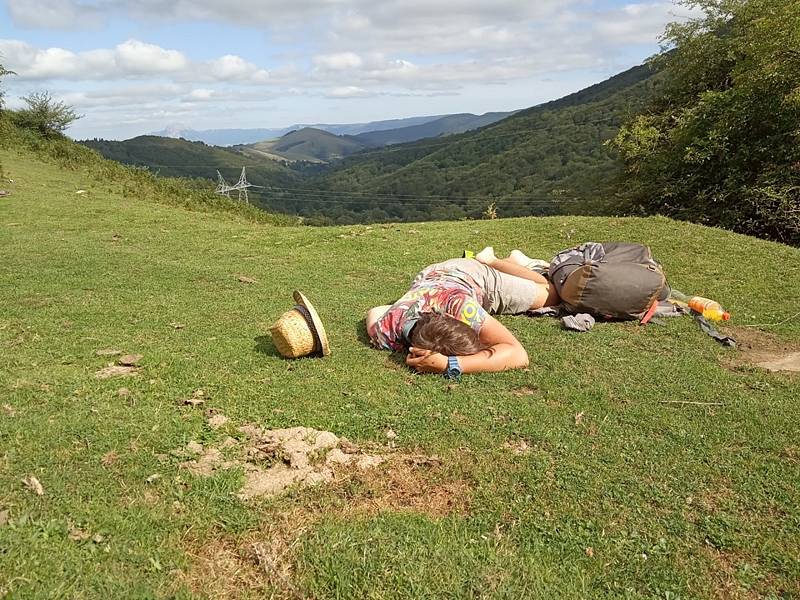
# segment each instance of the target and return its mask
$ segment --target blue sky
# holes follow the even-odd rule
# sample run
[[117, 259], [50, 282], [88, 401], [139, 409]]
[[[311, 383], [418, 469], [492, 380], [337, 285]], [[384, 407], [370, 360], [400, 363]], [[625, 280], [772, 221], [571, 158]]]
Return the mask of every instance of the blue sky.
[[282, 127], [297, 123], [348, 123], [423, 115], [520, 109], [556, 98], [601, 80], [642, 61], [658, 50], [658, 37], [667, 21], [688, 17], [688, 10], [669, 1], [623, 2], [613, 0], [345, 0], [69, 0], [4, 0], [0, 6], [0, 62], [19, 74], [4, 81], [9, 106], [21, 106], [21, 96], [45, 89], [86, 115], [67, 132], [72, 136], [122, 139], [176, 125], [199, 129], [223, 128]]

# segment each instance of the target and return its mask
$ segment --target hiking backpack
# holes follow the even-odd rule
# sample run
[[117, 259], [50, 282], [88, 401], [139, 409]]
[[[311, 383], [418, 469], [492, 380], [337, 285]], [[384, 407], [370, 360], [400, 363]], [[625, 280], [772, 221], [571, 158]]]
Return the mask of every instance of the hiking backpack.
[[625, 320], [642, 319], [655, 303], [668, 297], [670, 292], [661, 265], [653, 259], [650, 249], [644, 245], [620, 242], [588, 242], [577, 247], [562, 251], [552, 259], [549, 269], [549, 276], [561, 298], [563, 308], [572, 313], [589, 313], [601, 318]]

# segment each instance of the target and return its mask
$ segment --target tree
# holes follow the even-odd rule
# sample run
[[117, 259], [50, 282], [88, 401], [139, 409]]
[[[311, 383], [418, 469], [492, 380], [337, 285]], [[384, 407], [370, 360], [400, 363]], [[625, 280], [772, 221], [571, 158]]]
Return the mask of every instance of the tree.
[[664, 49], [652, 62], [664, 69], [664, 83], [650, 108], [623, 126], [613, 143], [623, 158], [627, 172], [621, 187], [631, 207], [724, 227], [794, 244], [800, 244], [800, 4], [795, 0], [686, 0], [681, 4], [700, 9], [703, 16], [688, 21], [669, 25], [664, 35]]
[[[2, 78], [8, 75], [14, 75], [14, 72], [5, 68], [3, 64], [0, 64], [0, 83], [2, 83]], [[2, 109], [4, 105], [4, 92], [1, 86], [0, 88], [0, 109]]]
[[59, 135], [74, 122], [83, 116], [76, 113], [72, 107], [61, 101], [55, 101], [47, 91], [33, 93], [22, 99], [29, 107], [16, 112], [15, 117], [18, 125], [36, 131], [45, 137], [53, 137]]

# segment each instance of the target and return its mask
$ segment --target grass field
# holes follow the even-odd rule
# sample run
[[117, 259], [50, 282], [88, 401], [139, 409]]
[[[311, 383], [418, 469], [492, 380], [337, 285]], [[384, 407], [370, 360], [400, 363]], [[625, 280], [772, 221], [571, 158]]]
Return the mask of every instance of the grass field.
[[[491, 242], [500, 253], [518, 247], [543, 258], [583, 240], [622, 239], [650, 244], [676, 288], [717, 298], [735, 315], [728, 329], [751, 351], [800, 348], [800, 272], [800, 250], [730, 233], [661, 219], [548, 218], [336, 228], [279, 227], [139, 200], [83, 171], [66, 171], [26, 153], [0, 152], [10, 197], [0, 198], [0, 596], [23, 598], [204, 597], [424, 598], [800, 598], [800, 388], [797, 374], [767, 372], [748, 363], [748, 352], [720, 347], [686, 318], [660, 325], [601, 324], [588, 334], [565, 333], [553, 319], [502, 318], [529, 350], [532, 365], [525, 371], [464, 377], [460, 384], [410, 373], [396, 358], [366, 346], [362, 316], [369, 307], [395, 300], [422, 266]], [[243, 503], [237, 496], [244, 474], [238, 467], [203, 478], [188, 474], [175, 450], [192, 441], [217, 444], [247, 422], [266, 427], [306, 426], [333, 432], [392, 459], [368, 472], [341, 472], [333, 484], [295, 490], [278, 498]], [[292, 305], [291, 290], [301, 289], [313, 300], [329, 331], [333, 354], [325, 359], [283, 360], [276, 355], [267, 334], [269, 325]], [[115, 359], [95, 354], [106, 347], [144, 356], [133, 377], [98, 379], [93, 374]], [[217, 430], [208, 425], [209, 409], [230, 420]], [[181, 403], [198, 388], [205, 392], [201, 407]], [[42, 496], [21, 482], [32, 475], [42, 484]]]

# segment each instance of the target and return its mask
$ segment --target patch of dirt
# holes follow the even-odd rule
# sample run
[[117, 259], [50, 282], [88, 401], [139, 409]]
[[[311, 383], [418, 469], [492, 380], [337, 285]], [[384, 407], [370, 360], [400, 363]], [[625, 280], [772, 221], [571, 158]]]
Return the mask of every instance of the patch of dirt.
[[540, 390], [537, 387], [523, 386], [518, 388], [517, 388], [511, 392], [513, 395], [518, 397], [533, 396], [540, 394]]
[[30, 475], [23, 479], [22, 478], [22, 482], [26, 488], [27, 488], [36, 495], [40, 496], [44, 495], [44, 490], [42, 485], [36, 477], [32, 475]]
[[[209, 476], [220, 469], [242, 467], [245, 472], [245, 481], [239, 495], [242, 500], [279, 495], [292, 486], [302, 487], [334, 480], [336, 468], [351, 467], [360, 470], [371, 469], [385, 460], [382, 456], [364, 453], [345, 438], [341, 438], [330, 432], [303, 427], [295, 427], [286, 429], [264, 430], [255, 425], [245, 425], [237, 429], [246, 436], [242, 443], [228, 436], [219, 447], [205, 448], [195, 441], [172, 453], [181, 456], [196, 456], [193, 460], [185, 461], [180, 465], [195, 476]], [[209, 419], [209, 426], [215, 429], [228, 422], [228, 418], [218, 414]], [[239, 457], [227, 461], [223, 454], [223, 449], [235, 454], [238, 446]]]
[[222, 414], [215, 414], [208, 418], [208, 425], [213, 429], [218, 429], [222, 427], [228, 423], [229, 419], [228, 417]]
[[[380, 452], [366, 451], [347, 439], [326, 431], [303, 427], [270, 430], [248, 423], [237, 429], [244, 437], [239, 440], [229, 436], [213, 448], [192, 440], [184, 447], [172, 451], [172, 455], [187, 459], [179, 465], [195, 476], [206, 477], [221, 469], [236, 467], [244, 469], [246, 478], [238, 496], [243, 501], [277, 496], [291, 488], [299, 489], [299, 502], [287, 510], [286, 505], [266, 505], [263, 523], [257, 530], [239, 537], [221, 532], [205, 537], [187, 539], [186, 550], [193, 560], [187, 570], [174, 572], [175, 592], [182, 587], [216, 598], [237, 598], [249, 594], [255, 597], [292, 598], [305, 597], [294, 585], [292, 572], [296, 549], [309, 529], [325, 516], [344, 519], [362, 515], [370, 516], [385, 511], [409, 511], [440, 518], [450, 514], [466, 514], [470, 507], [472, 491], [467, 481], [449, 476], [442, 460], [435, 456], [393, 452], [390, 447], [398, 435], [387, 429], [387, 443]], [[324, 482], [329, 485], [305, 493], [301, 488]]]
[[397, 455], [386, 460], [383, 468], [368, 473], [360, 472], [354, 473], [350, 479], [350, 487], [358, 491], [347, 496], [345, 514], [363, 514], [372, 515], [386, 510], [418, 513], [439, 518], [452, 514], [464, 515], [468, 512], [471, 501], [471, 488], [466, 481], [459, 479], [447, 479], [443, 472], [443, 465], [439, 459], [419, 456]]
[[348, 475], [337, 477], [326, 490], [322, 501], [315, 490], [314, 496], [308, 495], [304, 504], [287, 510], [278, 508], [266, 514], [260, 528], [239, 538], [226, 534], [187, 540], [187, 552], [193, 559], [188, 570], [176, 573], [175, 592], [183, 585], [196, 593], [224, 599], [246, 596], [277, 598], [305, 598], [305, 594], [295, 586], [293, 566], [297, 549], [310, 529], [325, 516], [342, 519], [374, 515], [383, 511], [410, 511], [440, 518], [450, 514], [466, 514], [470, 507], [471, 489], [466, 481], [448, 478], [443, 461], [436, 457], [398, 453], [385, 458], [378, 468], [362, 471], [351, 463]]
[[137, 374], [137, 369], [133, 366], [129, 366], [111, 364], [95, 372], [94, 376], [98, 379], [106, 379], [114, 377], [122, 377], [133, 376]]
[[94, 353], [98, 356], [114, 356], [121, 355], [123, 352], [120, 350], [112, 348], [105, 348], [103, 349], [99, 349]]
[[205, 392], [201, 389], [196, 389], [192, 394], [191, 398], [184, 398], [178, 402], [185, 405], [193, 406], [197, 406], [201, 405], [205, 403]]
[[138, 365], [140, 361], [144, 358], [142, 354], [127, 354], [120, 356], [117, 361], [119, 365], [132, 367]]
[[770, 333], [753, 328], [741, 327], [729, 327], [725, 334], [732, 335], [737, 341], [737, 355], [732, 360], [730, 366], [737, 367], [745, 365], [753, 365], [774, 372], [800, 372], [800, 344], [787, 342]]
[[518, 439], [514, 440], [509, 440], [504, 443], [502, 447], [507, 450], [508, 450], [517, 455], [526, 455], [531, 452], [531, 448], [527, 441], [523, 439]]

